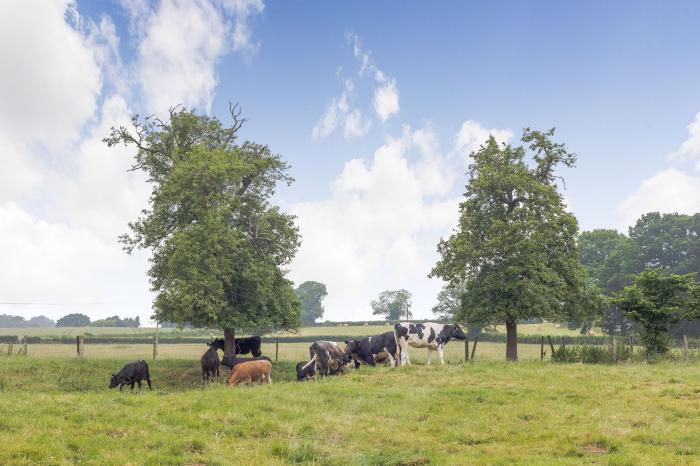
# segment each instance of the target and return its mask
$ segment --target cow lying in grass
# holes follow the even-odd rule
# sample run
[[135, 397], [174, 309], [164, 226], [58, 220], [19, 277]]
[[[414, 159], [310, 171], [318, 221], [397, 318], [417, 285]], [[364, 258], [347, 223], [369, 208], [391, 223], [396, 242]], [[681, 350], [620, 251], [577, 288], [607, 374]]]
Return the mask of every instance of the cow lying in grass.
[[227, 385], [231, 386], [256, 382], [261, 382], [269, 384], [272, 384], [271, 373], [272, 365], [269, 361], [263, 360], [256, 360], [241, 363], [234, 366], [227, 381]]
[[383, 353], [387, 353], [391, 367], [395, 367], [398, 356], [398, 351], [394, 332], [387, 332], [380, 335], [359, 339], [353, 339], [345, 341], [346, 345], [346, 350], [354, 359], [357, 367], [361, 364], [368, 364], [373, 366], [378, 362], [377, 359]]
[[203, 355], [200, 360], [203, 381], [212, 380], [216, 377], [219, 377], [219, 368], [220, 362], [217, 349], [211, 346]]
[[109, 386], [110, 389], [120, 386], [120, 391], [122, 391], [124, 385], [130, 385], [132, 392], [135, 384], [138, 384], [139, 390], [142, 391], [142, 380], [146, 380], [149, 390], [152, 390], [152, 386], [148, 364], [143, 360], [138, 361], [127, 364], [116, 374], [112, 374]]
[[408, 346], [419, 348], [428, 348], [428, 354], [427, 365], [431, 363], [432, 354], [434, 350], [437, 350], [441, 364], [444, 364], [444, 346], [452, 339], [465, 340], [466, 336], [461, 328], [458, 324], [450, 325], [446, 325], [428, 322], [422, 324], [418, 323], [400, 322], [395, 325], [395, 337], [399, 347], [401, 365], [411, 364], [408, 350]]
[[302, 361], [297, 363], [296, 367], [297, 381], [306, 381], [311, 379], [315, 377], [315, 364], [312, 364], [307, 361]]

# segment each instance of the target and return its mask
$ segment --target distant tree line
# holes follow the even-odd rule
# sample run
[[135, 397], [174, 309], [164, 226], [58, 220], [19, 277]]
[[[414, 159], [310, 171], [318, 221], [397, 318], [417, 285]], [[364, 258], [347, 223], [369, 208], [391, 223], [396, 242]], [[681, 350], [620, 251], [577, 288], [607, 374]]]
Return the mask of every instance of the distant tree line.
[[140, 327], [140, 317], [130, 318], [120, 318], [119, 315], [93, 321], [92, 322], [88, 316], [80, 313], [74, 313], [61, 317], [55, 324], [56, 327], [85, 327], [89, 326], [94, 327], [113, 327], [136, 328]]
[[0, 328], [28, 328], [35, 327], [50, 328], [55, 326], [55, 322], [47, 317], [42, 315], [33, 317], [26, 321], [24, 317], [2, 314], [0, 317]]

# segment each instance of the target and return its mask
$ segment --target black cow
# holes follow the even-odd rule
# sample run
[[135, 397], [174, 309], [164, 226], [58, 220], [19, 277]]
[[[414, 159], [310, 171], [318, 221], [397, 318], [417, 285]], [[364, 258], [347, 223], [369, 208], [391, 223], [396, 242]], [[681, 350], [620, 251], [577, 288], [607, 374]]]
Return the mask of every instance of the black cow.
[[315, 364], [305, 361], [300, 361], [296, 366], [297, 381], [303, 381], [311, 379], [315, 376]]
[[[251, 354], [255, 357], [260, 357], [262, 353], [261, 350], [261, 338], [258, 336], [250, 336], [252, 337], [234, 338], [235, 354]], [[208, 345], [224, 351], [224, 346], [225, 340], [222, 338], [216, 338]]]
[[200, 360], [203, 380], [212, 380], [216, 377], [219, 377], [219, 368], [220, 362], [217, 348], [211, 347], [203, 354]]
[[130, 385], [133, 392], [134, 384], [138, 384], [139, 390], [142, 390], [142, 380], [146, 380], [149, 390], [152, 390], [152, 386], [148, 364], [143, 360], [138, 361], [127, 364], [120, 370], [118, 374], [112, 374], [109, 386], [110, 389], [119, 386], [121, 392], [124, 385]]
[[268, 361], [272, 363], [270, 358], [266, 356], [254, 357], [240, 358], [236, 357], [232, 357], [229, 355], [225, 355], [222, 360], [221, 365], [227, 367], [232, 370], [235, 365], [245, 362], [259, 360], [264, 360]]
[[346, 350], [356, 359], [356, 367], [358, 366], [357, 361], [375, 366], [375, 357], [381, 353], [386, 352], [389, 356], [391, 367], [395, 367], [398, 356], [397, 346], [394, 332], [387, 332], [380, 335], [359, 339], [354, 339], [345, 341], [347, 346]]

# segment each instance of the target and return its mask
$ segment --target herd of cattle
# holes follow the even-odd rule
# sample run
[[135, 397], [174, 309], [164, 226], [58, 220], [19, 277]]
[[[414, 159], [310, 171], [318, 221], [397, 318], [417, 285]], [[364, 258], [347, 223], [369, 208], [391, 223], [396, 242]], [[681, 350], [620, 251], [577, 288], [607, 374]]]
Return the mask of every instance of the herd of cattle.
[[[374, 365], [387, 362], [392, 366], [411, 364], [407, 346], [429, 349], [427, 363], [431, 363], [433, 351], [437, 351], [441, 364], [444, 364], [444, 348], [451, 339], [466, 340], [466, 335], [458, 324], [420, 323], [401, 322], [396, 324], [393, 331], [370, 337], [346, 340], [343, 348], [337, 343], [330, 341], [314, 341], [309, 348], [310, 360], [299, 362], [296, 366], [296, 374], [299, 381], [308, 380], [317, 376], [327, 376], [341, 374], [350, 368], [358, 368], [362, 365]], [[224, 339], [218, 338], [206, 344], [210, 347], [200, 359], [203, 380], [207, 381], [219, 376], [219, 368], [222, 364], [232, 370], [227, 380], [227, 385], [236, 385], [256, 382], [271, 383], [272, 360], [261, 353], [261, 340], [259, 336], [235, 339], [235, 355], [251, 353], [252, 357], [241, 357], [226, 355], [220, 361], [218, 351], [224, 351]], [[148, 365], [145, 361], [137, 361], [126, 365], [118, 374], [113, 374], [110, 384], [110, 389], [119, 386], [121, 391], [124, 385], [130, 385], [132, 390], [137, 383], [140, 390], [144, 379], [151, 390], [151, 382]]]

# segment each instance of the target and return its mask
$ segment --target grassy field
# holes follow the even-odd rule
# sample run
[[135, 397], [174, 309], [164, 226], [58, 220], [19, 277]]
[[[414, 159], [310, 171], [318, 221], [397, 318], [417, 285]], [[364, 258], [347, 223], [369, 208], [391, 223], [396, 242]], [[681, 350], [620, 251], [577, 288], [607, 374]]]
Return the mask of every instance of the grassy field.
[[601, 366], [563, 365], [531, 360], [515, 364], [487, 361], [441, 367], [363, 368], [346, 375], [307, 383], [293, 383], [293, 362], [279, 362], [273, 370], [274, 385], [230, 389], [220, 384], [202, 385], [198, 370], [192, 359], [160, 359], [150, 364], [156, 390], [139, 394], [107, 390], [108, 374], [127, 359], [0, 358], [0, 464], [209, 464], [345, 464], [349, 465], [504, 464], [700, 464], [700, 367], [682, 364]]

